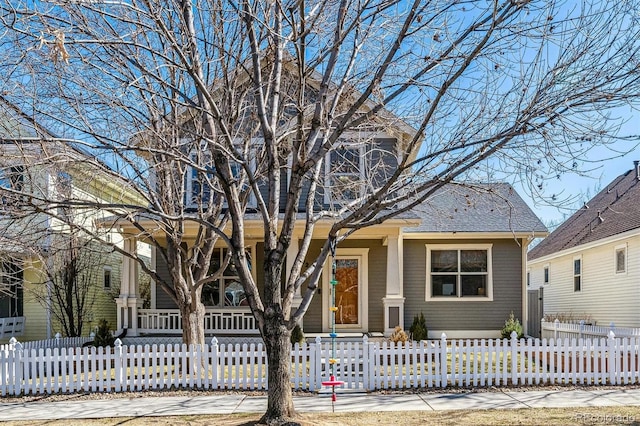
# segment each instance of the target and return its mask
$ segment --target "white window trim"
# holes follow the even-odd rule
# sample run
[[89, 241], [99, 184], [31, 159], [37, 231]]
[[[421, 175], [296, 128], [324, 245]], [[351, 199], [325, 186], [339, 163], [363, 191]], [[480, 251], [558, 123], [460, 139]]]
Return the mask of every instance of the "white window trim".
[[[550, 264], [548, 263], [543, 265], [543, 270], [542, 285], [545, 286], [550, 284]], [[546, 278], [545, 275], [545, 270], [546, 272]]]
[[[113, 272], [112, 267], [108, 266], [104, 266], [103, 269], [102, 280], [102, 284], [103, 290], [108, 291], [112, 290], [113, 288]], [[108, 288], [105, 284], [105, 278], [107, 272], [109, 273], [110, 281], [109, 286]]]
[[[333, 199], [331, 196], [331, 153], [335, 151], [335, 149], [331, 149], [325, 156], [324, 173], [324, 204], [328, 205], [335, 204], [340, 204], [353, 202], [355, 200], [341, 199]], [[363, 195], [366, 189], [365, 182], [365, 143], [358, 141], [351, 141], [348, 139], [341, 139], [336, 145], [341, 144], [345, 146], [345, 148], [352, 149], [358, 149], [359, 153], [359, 171], [361, 183], [360, 194]]]
[[[572, 277], [572, 287], [574, 293], [581, 293], [584, 286], [584, 282], [583, 278], [584, 274], [584, 267], [582, 257], [582, 255], [578, 255], [573, 257], [571, 265]], [[575, 273], [575, 264], [576, 260], [580, 260], [580, 273], [578, 274]], [[575, 289], [575, 280], [576, 276], [580, 278], [580, 289], [578, 290]]]
[[[494, 300], [493, 288], [492, 255], [492, 244], [426, 244], [426, 288], [425, 300], [433, 302], [462, 302], [466, 303], [475, 302], [490, 302]], [[431, 250], [487, 250], [487, 293], [485, 297], [463, 297], [459, 294], [457, 297], [443, 296], [432, 296], [431, 279]]]
[[[614, 251], [613, 255], [614, 259], [613, 266], [614, 264], [614, 275], [627, 275], [628, 267], [628, 247], [627, 243], [619, 245], [614, 247]], [[617, 255], [620, 250], [624, 250], [624, 271], [617, 271]]]
[[[368, 257], [369, 248], [336, 248], [336, 258], [345, 257], [353, 257], [357, 256], [361, 258], [361, 271], [360, 283], [361, 287], [360, 302], [360, 324], [344, 325], [336, 326], [336, 328], [344, 331], [357, 332], [368, 332]], [[323, 313], [322, 318], [323, 332], [331, 332], [331, 326], [329, 321], [331, 286], [330, 282], [331, 276], [332, 260], [329, 256], [323, 268], [322, 287], [322, 297]]]

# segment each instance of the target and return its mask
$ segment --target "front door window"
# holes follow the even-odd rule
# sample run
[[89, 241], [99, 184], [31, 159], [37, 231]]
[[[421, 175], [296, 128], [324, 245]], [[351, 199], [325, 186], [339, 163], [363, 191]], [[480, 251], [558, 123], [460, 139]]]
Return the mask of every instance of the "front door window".
[[336, 279], [338, 283], [335, 288], [335, 301], [337, 309], [335, 320], [337, 325], [352, 325], [359, 324], [359, 307], [360, 291], [359, 286], [360, 282], [359, 269], [359, 262], [358, 258], [340, 258], [336, 260]]

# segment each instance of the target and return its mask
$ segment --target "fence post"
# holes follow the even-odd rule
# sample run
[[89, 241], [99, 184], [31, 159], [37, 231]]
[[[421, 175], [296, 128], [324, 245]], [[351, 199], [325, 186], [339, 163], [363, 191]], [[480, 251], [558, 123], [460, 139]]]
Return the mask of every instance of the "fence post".
[[615, 337], [615, 326], [614, 322], [611, 322], [609, 326], [610, 330], [610, 332], [613, 332]]
[[115, 360], [114, 358], [115, 366], [114, 364], [115, 372], [115, 391], [119, 392], [123, 390], [123, 353], [122, 342], [119, 338], [114, 341], [114, 350]]
[[[217, 337], [213, 336], [211, 340], [211, 351], [212, 373], [213, 377], [212, 378], [212, 386], [214, 390], [218, 390], [219, 366], [219, 352], [218, 341]], [[261, 376], [258, 380], [262, 380]]]
[[[22, 392], [22, 367], [23, 345], [14, 337], [12, 337], [9, 342], [12, 362], [7, 366], [6, 374], [7, 388], [10, 395], [20, 395]], [[5, 394], [3, 391], [3, 397]]]
[[[444, 331], [441, 335], [441, 348], [440, 355], [441, 361], [440, 366], [441, 370], [440, 375], [441, 373], [441, 378], [440, 383], [442, 388], [445, 388], [448, 384], [448, 378], [447, 371], [448, 373], [447, 358], [447, 337]], [[454, 361], [452, 353], [452, 366]]]
[[62, 336], [60, 332], [57, 332], [54, 337], [55, 339], [55, 347], [60, 348]]
[[369, 391], [369, 371], [370, 371], [368, 347], [369, 343], [368, 342], [368, 336], [364, 333], [362, 340], [362, 356], [360, 373], [362, 374], [363, 382], [363, 387], [365, 391]]
[[579, 331], [579, 335], [578, 340], [582, 339], [583, 337], [584, 330], [585, 326], [585, 322], [583, 318], [579, 323], [580, 326]]
[[545, 326], [545, 322], [546, 322], [544, 318], [542, 318], [541, 321], [540, 336], [537, 336], [541, 339], [545, 338], [544, 337]]
[[[322, 341], [320, 336], [315, 337], [315, 347], [316, 365], [312, 367], [315, 372], [312, 379], [314, 383], [314, 389], [321, 389], [322, 385], [322, 372], [323, 374], [322, 368], [323, 364], [322, 353]], [[324, 365], [328, 368], [327, 363], [328, 365], [328, 358]]]
[[557, 341], [558, 337], [558, 331], [560, 322], [559, 319], [556, 318], [554, 322], [554, 340]]
[[518, 335], [516, 331], [512, 331], [510, 335], [511, 339], [510, 342], [511, 348], [511, 377], [512, 385], [517, 385], [518, 381], [518, 364], [517, 359], [518, 339]]
[[616, 342], [614, 330], [610, 330], [608, 336], [608, 351], [607, 349], [608, 357], [608, 365], [609, 381], [609, 385], [617, 385], [616, 368], [616, 360], [617, 356], [616, 351]]

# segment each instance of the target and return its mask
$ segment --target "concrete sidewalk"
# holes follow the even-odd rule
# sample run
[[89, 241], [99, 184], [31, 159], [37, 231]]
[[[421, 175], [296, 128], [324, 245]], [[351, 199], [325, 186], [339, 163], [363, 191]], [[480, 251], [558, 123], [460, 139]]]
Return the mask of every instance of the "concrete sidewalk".
[[[622, 389], [584, 390], [524, 391], [511, 390], [507, 392], [496, 391], [486, 392], [402, 394], [356, 394], [352, 393], [338, 394], [335, 412], [447, 410], [474, 409], [500, 409], [617, 406], [640, 406], [640, 389]], [[67, 401], [49, 402], [0, 402], [0, 421], [66, 419], [83, 419], [109, 417], [140, 417], [265, 412], [267, 396], [253, 396], [238, 394], [220, 394], [222, 395], [121, 398], [98, 400], [74, 400], [72, 395]], [[296, 408], [299, 412], [331, 412], [331, 394], [293, 397]]]

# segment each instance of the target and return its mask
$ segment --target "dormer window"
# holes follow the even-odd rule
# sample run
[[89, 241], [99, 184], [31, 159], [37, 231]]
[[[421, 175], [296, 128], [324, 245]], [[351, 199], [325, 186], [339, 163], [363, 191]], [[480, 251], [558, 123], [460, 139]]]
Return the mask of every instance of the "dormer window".
[[325, 204], [338, 203], [348, 203], [363, 197], [365, 190], [365, 157], [363, 144], [349, 143], [344, 143], [343, 145], [331, 151], [328, 155], [325, 164]]

